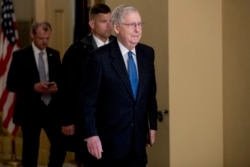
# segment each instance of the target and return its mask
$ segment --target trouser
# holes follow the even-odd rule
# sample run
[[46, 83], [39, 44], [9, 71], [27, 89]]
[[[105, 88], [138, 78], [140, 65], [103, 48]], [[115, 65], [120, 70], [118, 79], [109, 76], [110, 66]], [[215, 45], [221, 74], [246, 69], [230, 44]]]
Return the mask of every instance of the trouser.
[[50, 142], [50, 151], [48, 167], [62, 167], [66, 154], [66, 150], [63, 148], [62, 143], [62, 137], [61, 128], [60, 124], [56, 121], [52, 119], [50, 119], [49, 115], [44, 111], [45, 115], [44, 113], [43, 121], [35, 121], [31, 124], [29, 124], [21, 125], [22, 135], [23, 139], [22, 154], [22, 166], [25, 167], [37, 167], [38, 155], [39, 155], [40, 133], [43, 128]]
[[130, 152], [127, 156], [122, 158], [118, 158], [118, 159], [111, 156], [105, 156], [105, 150], [103, 150], [102, 158], [99, 160], [89, 154], [88, 155], [86, 158], [86, 162], [84, 163], [84, 167], [146, 167], [147, 161], [147, 156], [145, 152], [145, 156], [137, 156], [135, 152], [134, 148], [131, 148]]
[[111, 159], [107, 159], [103, 158], [99, 160], [93, 157], [93, 159], [89, 160], [89, 159], [84, 163], [84, 167], [146, 167], [147, 162], [145, 160], [141, 160], [132, 158], [126, 158], [118, 160]]

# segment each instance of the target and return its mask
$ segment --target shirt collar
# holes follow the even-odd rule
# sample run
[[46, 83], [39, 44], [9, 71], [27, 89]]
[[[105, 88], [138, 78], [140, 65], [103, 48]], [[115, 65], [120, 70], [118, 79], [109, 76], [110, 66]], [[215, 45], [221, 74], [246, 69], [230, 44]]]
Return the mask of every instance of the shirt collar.
[[109, 37], [106, 41], [106, 42], [101, 41], [100, 39], [93, 34], [93, 37], [97, 45], [97, 47], [100, 47], [104, 45], [109, 43]]
[[41, 51], [45, 53], [43, 54], [46, 54], [46, 49], [40, 50], [34, 43], [33, 41], [32, 43], [32, 47], [35, 54], [38, 55]]
[[128, 50], [122, 43], [117, 40], [118, 42], [118, 44], [122, 53], [122, 55], [126, 55], [128, 52], [129, 51], [130, 51], [134, 54], [132, 55], [136, 55], [135, 48], [131, 49], [133, 50]]

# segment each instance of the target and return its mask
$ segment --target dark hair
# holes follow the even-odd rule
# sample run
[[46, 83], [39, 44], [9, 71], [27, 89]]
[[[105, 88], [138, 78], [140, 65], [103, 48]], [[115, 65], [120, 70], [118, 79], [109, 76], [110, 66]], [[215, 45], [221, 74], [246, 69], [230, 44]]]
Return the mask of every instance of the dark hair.
[[108, 14], [106, 13], [111, 13], [111, 9], [106, 4], [100, 3], [95, 4], [94, 6], [90, 8], [89, 13], [89, 19], [90, 19], [101, 13]]

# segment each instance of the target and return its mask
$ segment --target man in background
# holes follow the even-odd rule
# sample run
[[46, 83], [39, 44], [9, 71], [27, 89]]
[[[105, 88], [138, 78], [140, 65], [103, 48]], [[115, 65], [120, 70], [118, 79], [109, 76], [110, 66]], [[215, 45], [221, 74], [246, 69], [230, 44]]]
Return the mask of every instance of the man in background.
[[117, 39], [111, 43], [97, 49], [91, 53], [90, 59], [87, 68], [86, 82], [81, 92], [81, 110], [83, 114], [84, 131], [87, 148], [89, 153], [86, 159], [85, 167], [146, 167], [147, 161], [146, 145], [152, 145], [155, 141], [155, 136], [157, 128], [157, 113], [156, 90], [156, 83], [154, 65], [154, 51], [152, 47], [139, 43], [142, 33], [142, 22], [140, 14], [138, 10], [132, 6], [126, 5], [120, 5], [112, 12], [112, 23]]
[[13, 57], [8, 74], [7, 81], [7, 88], [8, 90], [16, 93], [16, 101], [13, 118], [13, 122], [21, 127], [23, 143], [22, 146], [22, 167], [37, 167], [37, 162], [39, 153], [40, 135], [42, 129], [44, 130], [50, 142], [50, 154], [48, 167], [62, 167], [66, 153], [62, 146], [62, 136], [60, 124], [58, 120], [59, 113], [58, 102], [58, 89], [57, 85], [59, 81], [61, 64], [59, 52], [58, 51], [48, 47], [48, 44], [52, 29], [50, 23], [43, 21], [45, 22], [34, 22], [31, 29], [31, 35], [32, 43], [27, 47], [13, 53]]
[[61, 84], [62, 104], [62, 131], [67, 137], [65, 138], [69, 151], [75, 152], [75, 158], [77, 163], [79, 167], [83, 166], [84, 162], [84, 144], [83, 135], [82, 121], [79, 109], [79, 103], [83, 103], [79, 101], [79, 91], [81, 86], [85, 81], [85, 76], [88, 71], [86, 71], [86, 65], [88, 61], [90, 52], [97, 48], [106, 44], [114, 40], [115, 36], [111, 36], [112, 31], [111, 20], [111, 12], [110, 8], [106, 5], [101, 3], [97, 3], [91, 8], [89, 12], [89, 26], [91, 29], [91, 33], [87, 36], [79, 41], [71, 45], [64, 55], [62, 62], [62, 80]]

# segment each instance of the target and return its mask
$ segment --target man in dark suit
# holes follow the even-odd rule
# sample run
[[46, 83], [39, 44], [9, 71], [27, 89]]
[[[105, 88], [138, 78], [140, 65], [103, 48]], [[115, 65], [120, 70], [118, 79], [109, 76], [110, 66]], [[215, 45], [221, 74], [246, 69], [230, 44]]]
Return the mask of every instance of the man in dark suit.
[[91, 7], [89, 13], [89, 25], [91, 29], [91, 34], [77, 42], [71, 45], [64, 55], [62, 63], [62, 81], [61, 85], [62, 101], [62, 132], [68, 137], [65, 137], [67, 150], [75, 152], [75, 159], [79, 167], [83, 166], [84, 160], [83, 143], [84, 145], [83, 134], [82, 136], [83, 131], [80, 124], [82, 124], [80, 117], [79, 104], [79, 93], [81, 82], [84, 82], [84, 78], [82, 77], [86, 72], [86, 65], [91, 51], [114, 40], [116, 38], [111, 35], [112, 30], [111, 21], [111, 10], [106, 4], [99, 3]]
[[141, 17], [138, 10], [131, 6], [125, 5], [120, 5], [112, 12], [112, 24], [118, 40], [99, 48], [92, 53], [88, 65], [88, 71], [85, 84], [83, 86], [81, 98], [82, 106], [85, 139], [89, 155], [87, 159], [85, 167], [145, 167], [147, 163], [146, 144], [152, 145], [155, 141], [155, 135], [157, 128], [157, 113], [156, 90], [156, 83], [154, 65], [154, 50], [149, 46], [139, 43], [142, 32], [142, 24]]
[[16, 93], [16, 101], [13, 118], [13, 122], [21, 127], [23, 140], [22, 151], [22, 167], [36, 167], [39, 153], [39, 146], [41, 129], [43, 128], [51, 144], [50, 151], [49, 162], [48, 167], [62, 167], [66, 153], [62, 148], [60, 140], [62, 136], [61, 129], [58, 119], [58, 93], [57, 82], [59, 82], [60, 71], [61, 65], [59, 52], [51, 48], [47, 47], [51, 32], [51, 25], [47, 22], [35, 22], [32, 26], [31, 36], [32, 40], [31, 45], [13, 53], [13, 58], [10, 67], [7, 80], [7, 88], [8, 90]]

